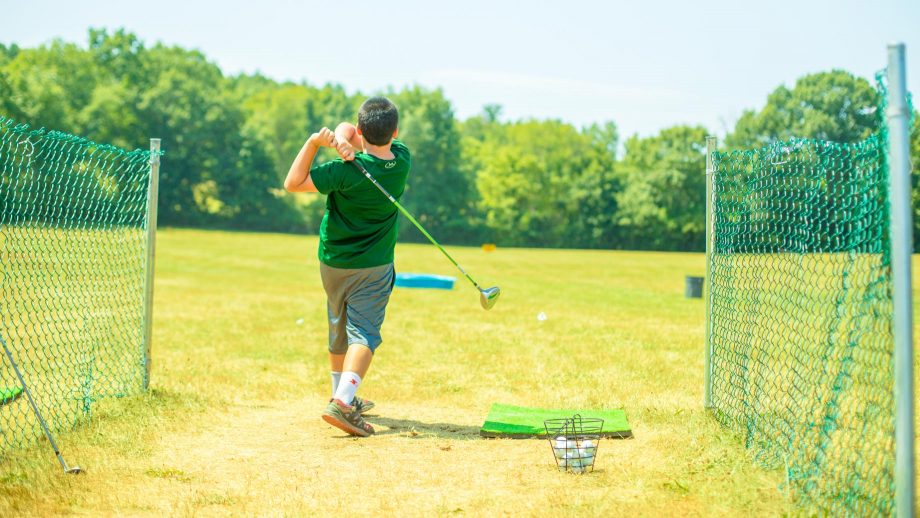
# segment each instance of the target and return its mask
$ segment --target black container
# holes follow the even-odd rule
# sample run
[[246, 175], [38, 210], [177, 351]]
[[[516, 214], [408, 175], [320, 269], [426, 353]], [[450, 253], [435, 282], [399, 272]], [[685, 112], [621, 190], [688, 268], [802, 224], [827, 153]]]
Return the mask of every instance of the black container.
[[703, 284], [704, 280], [703, 277], [691, 276], [686, 276], [685, 287], [685, 294], [686, 298], [702, 298]]

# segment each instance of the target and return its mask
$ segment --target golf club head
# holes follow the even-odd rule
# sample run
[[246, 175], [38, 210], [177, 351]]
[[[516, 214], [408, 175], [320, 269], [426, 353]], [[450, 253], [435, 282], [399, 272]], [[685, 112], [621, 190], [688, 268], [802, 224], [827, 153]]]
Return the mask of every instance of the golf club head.
[[83, 470], [78, 466], [70, 466], [65, 471], [65, 473], [70, 474], [79, 474], [83, 472]]
[[496, 286], [480, 290], [481, 294], [480, 301], [483, 308], [487, 310], [491, 309], [495, 304], [501, 293], [500, 288]]

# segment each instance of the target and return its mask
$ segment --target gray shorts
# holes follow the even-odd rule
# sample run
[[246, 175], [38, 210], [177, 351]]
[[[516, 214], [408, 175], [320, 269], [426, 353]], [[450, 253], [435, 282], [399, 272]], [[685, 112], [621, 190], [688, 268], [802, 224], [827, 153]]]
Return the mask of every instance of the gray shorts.
[[323, 285], [327, 295], [327, 302], [329, 326], [329, 352], [336, 354], [344, 354], [350, 344], [362, 344], [375, 351], [382, 341], [380, 331], [384, 320], [386, 307], [395, 282], [395, 272], [393, 263], [375, 267], [356, 269], [344, 269], [331, 267], [321, 262], [320, 271]]

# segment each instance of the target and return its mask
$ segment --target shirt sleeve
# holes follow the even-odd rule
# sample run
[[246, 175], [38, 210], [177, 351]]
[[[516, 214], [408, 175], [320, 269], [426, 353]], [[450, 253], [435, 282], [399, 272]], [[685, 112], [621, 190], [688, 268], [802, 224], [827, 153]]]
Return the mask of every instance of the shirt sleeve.
[[314, 167], [310, 170], [310, 177], [318, 191], [323, 194], [328, 194], [332, 192], [343, 188], [343, 176], [344, 162], [340, 159], [336, 159]]
[[407, 146], [400, 140], [394, 139], [391, 145], [391, 150], [396, 156], [400, 156], [408, 162], [411, 162], [411, 155], [409, 150]]

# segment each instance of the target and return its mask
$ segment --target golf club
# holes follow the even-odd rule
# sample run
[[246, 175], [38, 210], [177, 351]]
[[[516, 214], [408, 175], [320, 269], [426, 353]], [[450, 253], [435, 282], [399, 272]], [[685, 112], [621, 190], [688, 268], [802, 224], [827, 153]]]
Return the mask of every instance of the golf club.
[[367, 171], [358, 161], [353, 159], [349, 162], [354, 164], [397, 208], [406, 217], [441, 251], [480, 292], [480, 302], [483, 308], [487, 310], [492, 309], [501, 293], [500, 288], [496, 286], [483, 289], [479, 285], [448, 253], [422, 226], [382, 185], [372, 176]]
[[52, 446], [57, 457], [65, 473], [72, 474], [79, 474], [83, 470], [78, 466], [68, 466], [58, 448], [33, 398], [17, 365], [14, 360], [10, 351], [2, 335], [0, 335], [0, 341], [7, 357], [21, 383], [24, 392], [47, 438]]

